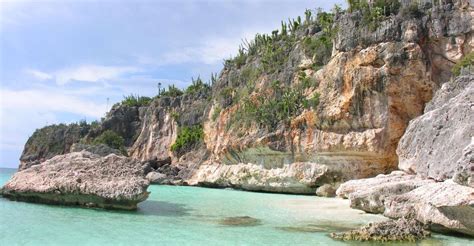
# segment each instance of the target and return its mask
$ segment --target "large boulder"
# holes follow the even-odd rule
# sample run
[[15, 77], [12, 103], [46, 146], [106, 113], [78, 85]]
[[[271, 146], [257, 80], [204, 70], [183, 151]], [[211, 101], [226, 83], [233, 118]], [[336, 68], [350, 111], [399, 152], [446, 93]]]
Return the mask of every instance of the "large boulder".
[[145, 178], [145, 166], [133, 159], [113, 154], [104, 157], [83, 151], [56, 156], [40, 164], [18, 172], [6, 183], [1, 192], [4, 197], [13, 200], [51, 204], [70, 205], [76, 205], [88, 207], [97, 207], [109, 209], [122, 209], [131, 210], [136, 209], [138, 203], [145, 200], [148, 196], [147, 188], [150, 184]]
[[447, 231], [453, 231], [469, 235], [474, 237], [474, 188], [463, 186], [449, 180], [444, 182], [427, 184], [404, 194], [393, 196], [386, 199], [384, 215], [393, 218], [400, 218], [409, 215], [421, 222], [430, 226], [432, 230], [444, 232]]
[[373, 178], [356, 180], [352, 180], [342, 184], [336, 192], [337, 195], [344, 198], [349, 198], [351, 203], [352, 208], [363, 210], [372, 213], [383, 213], [385, 209], [384, 203], [387, 198], [396, 195], [406, 193], [419, 187], [434, 182], [433, 180], [426, 180], [414, 175], [409, 175], [401, 171], [395, 171], [388, 175], [379, 175]]
[[350, 199], [351, 203], [351, 207], [373, 213], [381, 213], [390, 218], [401, 218], [408, 216], [417, 220], [429, 226], [431, 230], [443, 232], [452, 231], [462, 233], [469, 235], [474, 235], [474, 188], [457, 184], [450, 180], [442, 182], [436, 182], [432, 180], [423, 180], [419, 176], [403, 174], [398, 170], [389, 175], [382, 175], [372, 178], [360, 180], [352, 180], [341, 185], [337, 192], [339, 196]]
[[411, 121], [404, 135], [401, 139], [398, 146], [397, 151], [399, 158], [399, 168], [407, 172], [415, 173], [427, 178], [432, 178], [441, 181], [453, 178], [457, 172], [461, 172], [465, 178], [462, 180], [472, 180], [473, 174], [473, 169], [472, 146], [471, 148], [474, 131], [474, 75], [468, 75], [459, 77], [453, 81], [444, 84], [436, 94], [432, 101], [428, 104], [423, 115]]

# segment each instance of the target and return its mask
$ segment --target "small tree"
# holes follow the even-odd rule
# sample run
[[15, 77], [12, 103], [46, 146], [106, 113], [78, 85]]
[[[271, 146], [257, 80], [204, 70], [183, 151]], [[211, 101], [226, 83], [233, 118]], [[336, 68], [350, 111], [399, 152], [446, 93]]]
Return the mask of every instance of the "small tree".
[[104, 144], [112, 148], [124, 151], [124, 141], [123, 137], [119, 135], [115, 132], [111, 130], [107, 130], [93, 140], [92, 144], [96, 145], [100, 144]]

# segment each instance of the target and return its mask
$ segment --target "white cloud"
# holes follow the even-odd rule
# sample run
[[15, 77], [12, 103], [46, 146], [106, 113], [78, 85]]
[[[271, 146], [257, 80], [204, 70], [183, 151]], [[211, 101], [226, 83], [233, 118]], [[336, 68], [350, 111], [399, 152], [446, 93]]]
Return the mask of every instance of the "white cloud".
[[34, 77], [39, 80], [49, 80], [53, 78], [53, 76], [52, 75], [38, 70], [32, 69], [26, 69], [25, 72], [26, 73], [33, 76]]
[[31, 112], [31, 111], [48, 113], [55, 112], [61, 112], [72, 113], [86, 116], [99, 118], [99, 117], [103, 116], [106, 110], [106, 105], [98, 104], [91, 101], [74, 96], [59, 92], [36, 90], [18, 90], [18, 91], [6, 89], [0, 90], [0, 95], [2, 99], [0, 106], [2, 111], [5, 110], [15, 110], [18, 112], [26, 111]]
[[60, 70], [54, 73], [56, 80], [58, 84], [62, 85], [75, 80], [77, 81], [94, 82], [102, 81], [110, 79], [114, 79], [119, 77], [125, 74], [139, 71], [139, 69], [134, 67], [127, 67], [107, 66], [87, 65], [82, 66]]
[[[236, 55], [237, 54], [239, 45], [245, 40], [251, 41], [257, 33], [269, 33], [272, 29], [269, 27], [261, 27], [259, 28], [253, 28], [239, 33], [239, 34], [227, 37], [210, 36], [206, 38], [196, 46], [192, 47], [179, 48], [179, 49], [171, 51], [162, 55], [160, 59], [155, 61], [155, 65], [172, 64], [179, 64], [189, 62], [201, 62], [208, 65], [220, 63], [224, 60]], [[150, 57], [138, 56], [138, 61], [147, 64], [151, 64], [153, 60]]]

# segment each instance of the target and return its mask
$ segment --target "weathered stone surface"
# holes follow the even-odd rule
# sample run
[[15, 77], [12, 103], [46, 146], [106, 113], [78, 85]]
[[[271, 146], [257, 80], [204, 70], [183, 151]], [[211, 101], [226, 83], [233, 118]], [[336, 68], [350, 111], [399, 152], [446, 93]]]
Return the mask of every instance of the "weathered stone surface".
[[340, 233], [331, 233], [330, 236], [335, 239], [347, 241], [377, 241], [381, 242], [394, 241], [416, 241], [430, 236], [430, 232], [425, 229], [423, 224], [413, 219], [400, 218], [402, 219], [373, 223], [369, 224], [359, 229], [349, 231]]
[[432, 178], [441, 181], [452, 178], [457, 171], [464, 172], [468, 179], [472, 180], [473, 172], [472, 167], [474, 161], [470, 158], [472, 151], [468, 149], [474, 135], [474, 75], [460, 76], [453, 81], [444, 84], [433, 99], [428, 105], [423, 115], [411, 121], [409, 126], [400, 141], [397, 151], [399, 158], [399, 168], [408, 172], [415, 173], [424, 177]]
[[313, 163], [294, 163], [290, 165], [286, 165], [281, 168], [266, 169], [261, 166], [252, 164], [246, 164], [226, 165], [222, 164], [202, 165], [196, 173], [188, 182], [191, 185], [196, 185], [216, 187], [229, 187], [253, 191], [277, 192], [284, 193], [309, 194], [314, 194], [317, 186], [329, 182], [333, 180], [334, 174], [326, 166]]
[[459, 184], [474, 187], [474, 136], [472, 139], [471, 137], [471, 142], [462, 152], [462, 156], [458, 161], [456, 164], [457, 168], [453, 177], [453, 181]]
[[382, 175], [372, 178], [360, 180], [352, 180], [341, 185], [337, 192], [339, 196], [351, 199], [351, 207], [374, 213], [382, 213], [386, 216], [392, 218], [400, 218], [408, 216], [417, 220], [429, 226], [431, 230], [444, 232], [451, 231], [472, 235], [474, 234], [474, 188], [457, 184], [450, 180], [442, 182], [435, 182], [432, 180], [423, 180], [419, 176], [402, 174], [399, 170], [389, 175]]
[[405, 193], [427, 184], [433, 183], [433, 180], [425, 180], [415, 175], [409, 175], [401, 171], [395, 171], [388, 175], [379, 175], [373, 178], [353, 180], [343, 183], [338, 189], [336, 193], [339, 196], [345, 198], [349, 198], [351, 202], [351, 207], [373, 213], [383, 213], [385, 209], [384, 203], [387, 198], [396, 195]]
[[453, 231], [469, 235], [474, 236], [474, 188], [461, 185], [455, 183], [450, 180], [444, 182], [427, 184], [404, 194], [393, 196], [386, 199], [384, 215], [393, 218], [399, 218], [409, 215], [419, 221], [430, 226], [432, 230], [444, 232], [445, 231]]
[[147, 188], [150, 183], [145, 179], [144, 168], [141, 163], [129, 158], [112, 154], [105, 157], [101, 157], [88, 152], [82, 151], [56, 156], [40, 164], [16, 173], [2, 188], [2, 195], [8, 199], [21, 201], [45, 203], [49, 204], [76, 205], [88, 207], [97, 207], [109, 209], [122, 209], [131, 210], [137, 208], [137, 203], [145, 200], [148, 196]]

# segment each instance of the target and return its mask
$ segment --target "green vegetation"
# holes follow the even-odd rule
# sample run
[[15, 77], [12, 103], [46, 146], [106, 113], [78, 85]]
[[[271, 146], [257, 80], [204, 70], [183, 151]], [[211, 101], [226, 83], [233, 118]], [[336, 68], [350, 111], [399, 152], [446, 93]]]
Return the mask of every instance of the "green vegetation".
[[202, 142], [204, 137], [203, 127], [199, 125], [194, 125], [196, 126], [189, 127], [185, 127], [181, 128], [179, 132], [176, 140], [174, 144], [171, 145], [171, 150], [179, 155], [181, 155], [193, 148]]
[[459, 76], [461, 72], [462, 68], [470, 66], [474, 66], [474, 52], [471, 52], [463, 57], [462, 59], [455, 64], [452, 69], [452, 73], [456, 76]]
[[222, 108], [218, 105], [216, 106], [215, 106], [212, 116], [211, 116], [213, 121], [216, 121], [217, 117], [219, 116], [221, 111], [222, 111]]
[[[196, 94], [202, 92], [204, 92], [210, 90], [210, 86], [202, 81], [200, 77], [199, 77], [196, 79], [192, 78], [192, 84], [185, 90], [185, 94]], [[211, 76], [211, 80], [212, 82], [212, 78]]]
[[152, 99], [149, 97], [140, 96], [131, 94], [132, 95], [126, 96], [125, 95], [123, 101], [122, 99], [121, 105], [123, 105], [131, 107], [137, 107], [148, 106]]
[[416, 2], [412, 2], [411, 4], [401, 10], [401, 14], [403, 17], [414, 18], [419, 18], [423, 16], [423, 12], [420, 10], [418, 5]]
[[180, 89], [173, 85], [169, 85], [168, 88], [168, 90], [165, 89], [164, 91], [160, 93], [159, 97], [177, 97], [183, 95], [183, 93]]
[[179, 121], [180, 114], [178, 112], [174, 111], [172, 111], [170, 115], [173, 119], [173, 120], [177, 122], [178, 121]]
[[272, 88], [272, 93], [267, 93], [255, 98], [249, 98], [249, 97], [242, 99], [239, 109], [236, 113], [235, 118], [232, 122], [236, 123], [247, 124], [254, 122], [269, 129], [273, 129], [281, 123], [289, 123], [292, 118], [300, 114], [305, 109], [313, 108], [314, 109], [319, 105], [319, 96], [317, 93], [313, 98], [308, 99], [303, 95], [303, 91], [306, 85], [300, 84], [294, 88], [290, 87], [282, 87], [279, 81], [274, 81], [271, 86]]
[[112, 148], [120, 150], [123, 152], [125, 151], [124, 146], [124, 141], [123, 137], [122, 137], [115, 132], [111, 130], [106, 130], [92, 141], [92, 144], [96, 145], [100, 144], [104, 144]]
[[334, 27], [333, 22], [334, 18], [334, 14], [323, 12], [319, 12], [317, 15], [317, 22], [322, 30], [322, 34], [312, 37], [308, 36], [303, 39], [302, 44], [304, 50], [306, 55], [313, 58], [313, 69], [317, 70], [328, 62], [331, 56], [332, 50], [332, 40], [337, 33], [337, 28]]
[[369, 0], [347, 0], [349, 6], [348, 11], [353, 12], [359, 11], [362, 15], [362, 21], [361, 26], [363, 27], [368, 26], [369, 30], [374, 31], [378, 27], [379, 23], [385, 19], [385, 17], [398, 14], [401, 6], [399, 0], [376, 0], [369, 4]]

